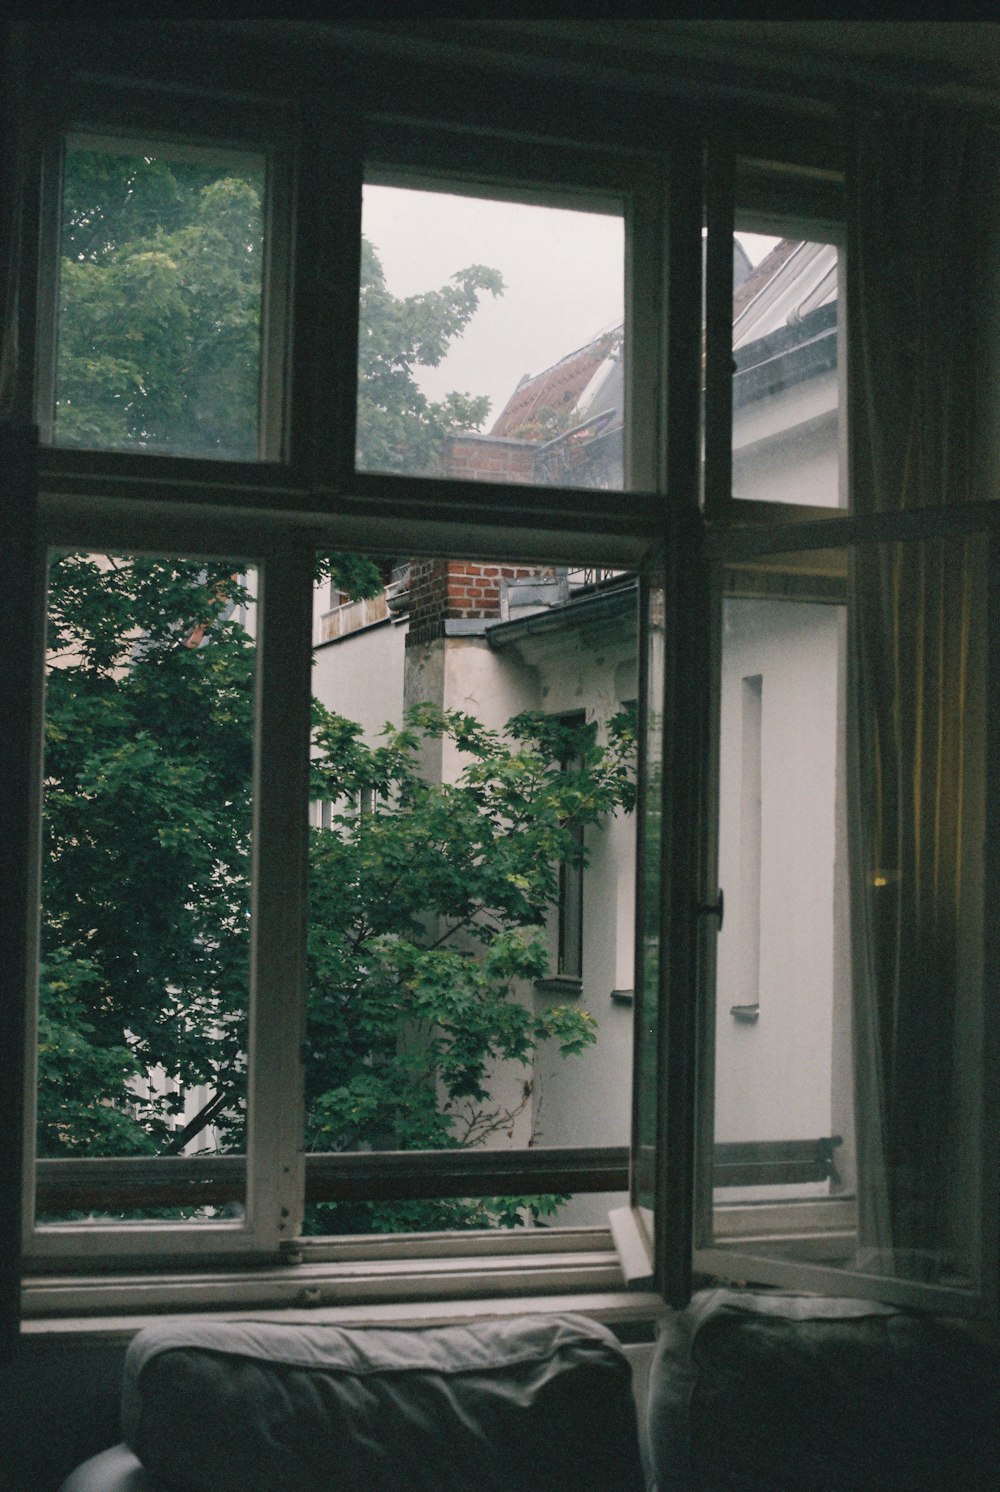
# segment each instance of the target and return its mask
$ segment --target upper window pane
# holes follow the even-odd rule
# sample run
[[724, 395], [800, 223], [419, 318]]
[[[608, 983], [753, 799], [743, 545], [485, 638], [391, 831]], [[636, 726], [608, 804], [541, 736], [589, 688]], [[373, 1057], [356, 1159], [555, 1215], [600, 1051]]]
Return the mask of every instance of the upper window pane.
[[840, 283], [839, 253], [834, 243], [804, 239], [796, 234], [780, 237], [738, 231], [734, 240], [733, 352], [733, 496], [740, 499], [834, 508], [845, 505], [841, 452], [843, 432], [838, 323]]
[[559, 208], [368, 184], [363, 199], [357, 451], [358, 470], [500, 482], [619, 489], [623, 487], [624, 222], [620, 214]]
[[59, 270], [52, 386], [43, 397], [42, 422], [56, 445], [243, 460], [257, 459], [260, 441], [261, 327], [265, 172], [259, 156], [70, 136], [64, 151], [59, 236]]

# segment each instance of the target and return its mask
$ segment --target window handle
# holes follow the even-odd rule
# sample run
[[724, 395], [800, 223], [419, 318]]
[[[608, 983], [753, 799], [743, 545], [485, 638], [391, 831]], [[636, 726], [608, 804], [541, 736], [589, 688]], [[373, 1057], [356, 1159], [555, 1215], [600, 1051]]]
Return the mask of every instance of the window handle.
[[724, 916], [724, 894], [722, 888], [719, 888], [716, 899], [712, 901], [707, 901], [699, 904], [697, 909], [699, 917], [717, 917], [718, 931], [722, 931]]

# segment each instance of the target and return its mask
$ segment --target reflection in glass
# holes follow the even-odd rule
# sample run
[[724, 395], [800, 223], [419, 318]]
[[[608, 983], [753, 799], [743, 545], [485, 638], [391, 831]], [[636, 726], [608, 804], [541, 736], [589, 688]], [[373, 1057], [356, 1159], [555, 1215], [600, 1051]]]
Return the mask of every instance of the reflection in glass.
[[63, 162], [54, 408], [43, 413], [54, 420], [54, 441], [58, 445], [245, 460], [257, 459], [261, 354], [264, 168], [261, 158], [176, 157], [160, 151], [149, 153], [112, 141], [95, 145], [69, 140]]
[[[309, 994], [305, 1065], [307, 1154], [430, 1150], [508, 1151], [528, 1148], [628, 1144], [632, 966], [631, 902], [634, 867], [636, 584], [631, 575], [451, 558], [354, 567], [352, 582], [324, 582], [317, 590], [310, 875]], [[435, 1198], [408, 1201], [309, 1202], [305, 1229], [324, 1234], [509, 1226], [521, 1223], [606, 1224], [606, 1195]], [[560, 885], [565, 865], [582, 881], [579, 970], [560, 969]]]
[[38, 1050], [37, 1183], [40, 1222], [232, 1215], [246, 1189], [242, 1159], [245, 1127], [253, 714], [255, 576], [238, 563], [75, 552], [54, 554], [49, 571]]
[[624, 233], [621, 215], [553, 208], [368, 184], [364, 190], [356, 457], [359, 470], [489, 481], [618, 489], [623, 486]]
[[641, 878], [641, 967], [635, 971], [639, 999], [636, 1029], [636, 1113], [635, 1202], [647, 1215], [649, 1238], [653, 1236], [652, 1215], [655, 1208], [656, 1175], [655, 1160], [660, 1128], [659, 1039], [661, 971], [661, 920], [662, 780], [664, 754], [665, 602], [662, 576], [652, 577], [646, 590], [645, 621], [647, 683], [647, 701], [644, 734], [642, 797], [643, 807]]
[[957, 1287], [973, 1287], [980, 1275], [979, 1199], [982, 1134], [982, 934], [986, 552], [983, 539], [974, 537], [861, 546], [849, 556], [819, 553], [773, 558], [728, 576], [723, 614], [719, 855], [728, 915], [718, 943], [715, 1051], [715, 1240], [741, 1254], [798, 1259]]
[[[733, 314], [733, 494], [735, 498], [835, 508], [843, 505], [841, 463], [841, 381], [839, 369], [838, 312], [840, 290], [839, 253], [833, 244], [792, 238], [762, 240], [754, 235], [738, 234], [735, 244]], [[740, 240], [752, 246], [756, 262], [751, 264]]]

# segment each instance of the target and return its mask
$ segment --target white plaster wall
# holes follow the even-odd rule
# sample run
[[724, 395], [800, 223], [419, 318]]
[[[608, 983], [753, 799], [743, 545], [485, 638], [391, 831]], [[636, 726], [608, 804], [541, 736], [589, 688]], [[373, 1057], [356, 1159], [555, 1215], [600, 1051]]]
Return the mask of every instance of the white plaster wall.
[[367, 744], [376, 744], [387, 722], [401, 725], [403, 706], [403, 666], [405, 627], [389, 623], [381, 623], [315, 649], [312, 685], [314, 695], [327, 707], [361, 724]]
[[740, 499], [838, 507], [841, 494], [839, 398], [838, 373], [836, 369], [774, 393], [733, 411], [733, 494]]
[[[727, 601], [724, 610], [720, 767], [720, 883], [725, 893], [725, 923], [718, 940], [715, 1113], [717, 1141], [820, 1137], [832, 1134], [831, 1080], [833, 1072], [835, 939], [844, 933], [834, 912], [838, 765], [838, 647], [842, 630], [839, 606], [760, 599]], [[745, 990], [739, 967], [747, 947], [746, 926], [754, 911], [741, 904], [742, 691], [744, 678], [756, 675], [762, 678], [759, 1017], [755, 1023], [741, 1023], [730, 1012]]]
[[[582, 1054], [563, 1060], [555, 1048], [541, 1052], [535, 1066], [537, 1142], [547, 1145], [627, 1145], [630, 1136], [633, 1033], [633, 1007], [612, 1001], [611, 992], [633, 987], [635, 817], [619, 813], [602, 825], [586, 829], [585, 844], [590, 856], [583, 883], [583, 959], [581, 989], [572, 1002], [595, 1018], [598, 1041]], [[637, 646], [635, 622], [619, 620], [525, 640], [518, 650], [536, 665], [540, 682], [540, 707], [553, 716], [583, 710], [588, 720], [597, 720], [600, 739], [604, 734], [604, 723], [637, 695]], [[560, 1209], [556, 1222], [574, 1226], [606, 1224], [608, 1206], [623, 1204], [623, 1195], [581, 1194]], [[568, 997], [537, 991], [536, 1008], [542, 1009]], [[555, 918], [550, 923], [552, 962], [555, 966]]]

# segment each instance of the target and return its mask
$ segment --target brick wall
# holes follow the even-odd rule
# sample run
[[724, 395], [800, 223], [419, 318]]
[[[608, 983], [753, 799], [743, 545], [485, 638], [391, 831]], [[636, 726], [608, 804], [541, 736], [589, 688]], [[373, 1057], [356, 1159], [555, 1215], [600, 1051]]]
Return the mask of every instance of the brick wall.
[[447, 562], [439, 559], [413, 559], [410, 569], [409, 598], [409, 624], [406, 641], [407, 646], [430, 641], [444, 634], [443, 622], [447, 612]]
[[420, 559], [412, 562], [410, 576], [408, 646], [426, 643], [445, 634], [445, 620], [497, 620], [500, 614], [500, 589], [502, 581], [535, 576], [546, 572], [542, 567], [459, 560]]
[[534, 449], [530, 443], [512, 438], [468, 435], [454, 437], [447, 441], [444, 459], [445, 475], [459, 480], [481, 480], [504, 483], [516, 482], [531, 483], [534, 479]]

